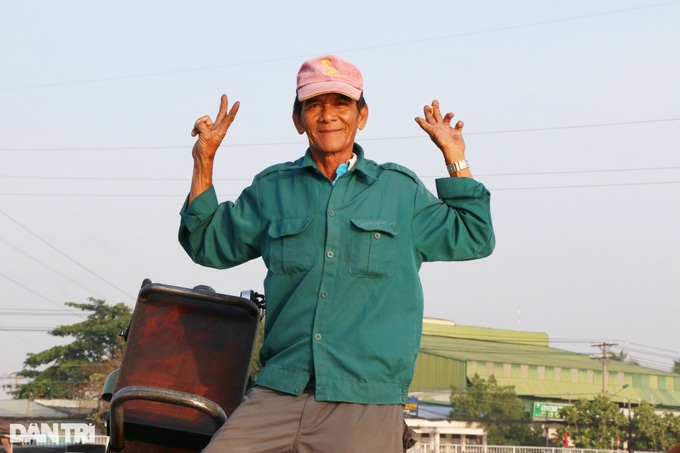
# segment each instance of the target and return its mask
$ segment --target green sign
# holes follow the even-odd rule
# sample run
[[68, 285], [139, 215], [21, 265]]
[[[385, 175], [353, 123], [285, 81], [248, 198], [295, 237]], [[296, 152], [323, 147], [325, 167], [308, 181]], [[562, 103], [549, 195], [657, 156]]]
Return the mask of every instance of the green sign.
[[559, 412], [561, 408], [572, 406], [572, 404], [549, 403], [541, 402], [534, 402], [533, 407], [532, 420], [564, 420], [559, 416]]

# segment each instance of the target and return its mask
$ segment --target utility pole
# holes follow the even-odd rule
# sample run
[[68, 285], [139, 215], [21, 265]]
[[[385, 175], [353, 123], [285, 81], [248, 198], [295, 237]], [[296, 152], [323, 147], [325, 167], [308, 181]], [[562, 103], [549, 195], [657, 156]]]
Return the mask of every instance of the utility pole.
[[597, 359], [601, 361], [603, 369], [602, 386], [602, 393], [605, 394], [607, 393], [608, 381], [608, 363], [613, 355], [611, 352], [611, 346], [616, 346], [620, 343], [616, 341], [611, 343], [607, 342], [595, 342], [591, 343], [591, 347], [596, 347], [600, 349], [600, 354], [594, 354], [590, 355], [590, 359]]
[[629, 453], [633, 453], [634, 451], [632, 439], [633, 438], [632, 427], [632, 414], [631, 416], [632, 406], [630, 398], [627, 403], [628, 403], [628, 418], [627, 437], [628, 435], [627, 444], [627, 449]]

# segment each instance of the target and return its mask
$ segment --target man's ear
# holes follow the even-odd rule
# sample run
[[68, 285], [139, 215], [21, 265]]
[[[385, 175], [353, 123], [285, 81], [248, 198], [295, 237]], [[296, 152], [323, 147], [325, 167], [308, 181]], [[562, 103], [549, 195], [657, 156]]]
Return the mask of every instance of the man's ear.
[[365, 104], [360, 111], [359, 114], [359, 119], [357, 127], [359, 130], [363, 130], [366, 124], [368, 117], [368, 113], [369, 113], [367, 104], [366, 106]]
[[301, 135], [305, 132], [305, 128], [303, 124], [299, 114], [295, 111], [293, 111], [292, 118], [296, 129], [299, 134]]

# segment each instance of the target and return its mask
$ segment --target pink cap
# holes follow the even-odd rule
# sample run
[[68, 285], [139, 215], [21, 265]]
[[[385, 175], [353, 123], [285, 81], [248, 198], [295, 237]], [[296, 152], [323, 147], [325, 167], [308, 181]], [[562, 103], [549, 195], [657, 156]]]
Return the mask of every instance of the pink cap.
[[303, 64], [300, 69], [297, 76], [297, 92], [298, 100], [302, 101], [321, 94], [330, 93], [339, 93], [347, 96], [355, 100], [359, 99], [363, 90], [363, 81], [361, 73], [354, 65], [335, 56], [322, 56], [308, 61]]

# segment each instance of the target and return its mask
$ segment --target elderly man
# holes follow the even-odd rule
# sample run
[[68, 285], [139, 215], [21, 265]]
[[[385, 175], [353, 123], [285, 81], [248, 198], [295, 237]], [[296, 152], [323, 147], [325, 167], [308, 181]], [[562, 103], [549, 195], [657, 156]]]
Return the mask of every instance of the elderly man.
[[[213, 437], [205, 452], [319, 453], [344, 452], [402, 452], [403, 407], [414, 370], [422, 329], [423, 299], [418, 272], [424, 261], [467, 260], [488, 256], [495, 247], [487, 189], [472, 177], [465, 154], [461, 120], [452, 125], [453, 113], [442, 114], [437, 100], [424, 108], [424, 116], [415, 120], [442, 152], [449, 177], [436, 180], [438, 198], [431, 194], [412, 171], [393, 163], [378, 164], [367, 159], [354, 137], [366, 125], [369, 111], [364, 98], [362, 75], [355, 66], [335, 56], [324, 56], [305, 62], [299, 70], [293, 120], [296, 130], [307, 137], [309, 146], [303, 158], [265, 168], [234, 202], [218, 203], [212, 184], [213, 162], [218, 148], [238, 112], [238, 101], [228, 110], [228, 99], [224, 94], [214, 123], [208, 115], [197, 119], [192, 134], [198, 137], [193, 149], [194, 168], [190, 193], [181, 213], [180, 242], [196, 263], [215, 268], [228, 268], [261, 256], [268, 270], [264, 285], [267, 301], [265, 339], [259, 354], [263, 367], [253, 387], [224, 426]], [[455, 299], [455, 285], [446, 287]]]

